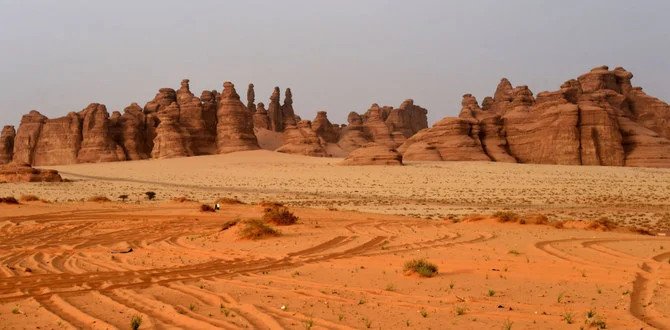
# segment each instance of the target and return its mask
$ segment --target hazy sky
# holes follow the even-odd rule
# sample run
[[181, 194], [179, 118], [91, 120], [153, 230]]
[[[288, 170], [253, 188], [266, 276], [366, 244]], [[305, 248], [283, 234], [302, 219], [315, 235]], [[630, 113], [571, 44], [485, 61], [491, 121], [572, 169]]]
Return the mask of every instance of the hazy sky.
[[273, 86], [292, 87], [295, 111], [305, 119], [313, 119], [317, 110], [327, 110], [332, 122], [344, 123], [350, 111], [365, 112], [372, 103], [397, 106], [408, 97], [429, 110], [429, 125], [443, 117], [458, 115], [462, 93], [473, 93], [479, 101], [492, 94], [501, 77], [508, 77], [514, 85], [528, 85], [535, 94], [545, 90], [556, 90], [561, 83], [599, 65], [622, 66], [635, 74], [633, 85], [643, 86], [648, 94], [670, 102], [670, 24], [668, 19], [670, 1], [378, 1], [166, 1], [68, 1], [0, 0], [0, 124], [18, 124], [22, 114], [35, 109], [52, 118], [83, 109], [90, 102], [105, 103], [109, 111], [122, 109], [134, 101], [143, 106], [162, 87], [178, 88], [181, 78], [190, 78], [192, 91], [199, 96], [203, 89], [221, 89], [224, 81], [233, 81], [243, 99], [249, 82], [256, 84], [256, 101], [268, 102]]

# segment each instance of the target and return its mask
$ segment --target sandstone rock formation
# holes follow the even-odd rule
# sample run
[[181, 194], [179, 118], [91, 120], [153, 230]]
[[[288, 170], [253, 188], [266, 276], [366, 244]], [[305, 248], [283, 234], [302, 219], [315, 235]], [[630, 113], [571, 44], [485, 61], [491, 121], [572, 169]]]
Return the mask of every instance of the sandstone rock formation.
[[326, 111], [318, 111], [316, 116], [312, 123], [312, 128], [315, 133], [329, 143], [336, 143], [338, 139], [339, 133], [339, 127], [334, 126], [328, 119]]
[[250, 83], [248, 87], [247, 94], [247, 106], [248, 110], [250, 113], [254, 113], [256, 111], [256, 107], [254, 103], [255, 101], [255, 97], [254, 84]]
[[156, 130], [156, 136], [153, 143], [154, 146], [151, 154], [152, 158], [171, 158], [193, 156], [195, 154], [191, 148], [191, 137], [187, 130], [180, 127], [179, 114], [180, 109], [177, 103], [174, 102], [166, 108], [161, 109], [158, 113], [158, 118], [160, 122]]
[[27, 164], [11, 163], [9, 164], [0, 166], [0, 181], [3, 182], [62, 182], [62, 179], [56, 170], [35, 169]]
[[77, 114], [84, 119], [81, 131], [82, 140], [81, 141], [81, 147], [77, 155], [77, 163], [91, 163], [117, 161], [126, 160], [125, 153], [122, 147], [115, 143], [109, 133], [109, 115], [105, 106], [101, 104], [93, 103]]
[[413, 136], [399, 148], [406, 160], [487, 160], [544, 164], [670, 167], [670, 132], [667, 124], [670, 120], [670, 108], [666, 103], [645, 94], [640, 89], [631, 85], [632, 74], [622, 68], [610, 69], [602, 65], [575, 79], [566, 81], [558, 91], [539, 93], [535, 99], [527, 86], [512, 87], [510, 82], [503, 78], [497, 88], [493, 98], [486, 97], [480, 109], [475, 98], [466, 93], [462, 104], [463, 108], [458, 118], [445, 118], [432, 127]]
[[23, 116], [14, 140], [13, 161], [19, 163], [32, 164], [33, 160], [33, 155], [35, 147], [36, 146], [43, 126], [47, 118], [36, 111], [32, 110], [27, 114]]
[[260, 148], [253, 130], [253, 123], [252, 116], [245, 105], [240, 100], [240, 98], [231, 82], [224, 82], [224, 87], [219, 104], [217, 113], [218, 117], [217, 132], [216, 140], [218, 153], [228, 153], [237, 151], [254, 150]]
[[181, 84], [181, 88], [177, 93], [177, 104], [179, 108], [178, 113], [179, 128], [181, 129], [182, 133], [188, 139], [184, 142], [187, 144], [186, 148], [192, 150], [194, 155], [207, 155], [216, 153], [215, 135], [208, 130], [208, 126], [204, 116], [204, 111], [202, 103], [200, 99], [190, 92], [189, 83], [189, 79], [184, 79]]
[[202, 116], [208, 131], [212, 136], [216, 135], [217, 118], [218, 100], [217, 98], [219, 94], [216, 90], [211, 91], [203, 91], [200, 98], [202, 102], [203, 109], [202, 112]]
[[264, 104], [260, 101], [257, 106], [256, 110], [253, 115], [253, 127], [256, 129], [270, 129], [270, 123], [268, 115], [268, 111], [265, 108]]
[[270, 125], [270, 130], [277, 132], [283, 132], [284, 128], [284, 124], [280, 102], [280, 92], [279, 87], [275, 87], [273, 92], [270, 98], [270, 102], [268, 108], [268, 114]]
[[293, 107], [292, 93], [289, 87], [285, 91], [284, 103], [281, 107], [281, 114], [283, 122], [283, 127], [285, 128], [289, 126], [293, 126], [297, 124], [296, 117]]
[[350, 153], [340, 165], [403, 165], [402, 161], [403, 157], [397, 150], [389, 146], [375, 143], [368, 143]]
[[13, 157], [13, 151], [14, 141], [16, 134], [16, 130], [15, 132], [14, 126], [8, 125], [2, 129], [2, 131], [0, 134], [0, 165], [10, 163]]
[[350, 152], [366, 144], [372, 140], [372, 138], [366, 135], [364, 131], [363, 120], [356, 112], [351, 112], [348, 116], [348, 125], [341, 129], [339, 138], [337, 143], [340, 148], [347, 152]]
[[73, 164], [78, 163], [78, 156], [82, 143], [82, 123], [79, 117], [76, 113], [72, 112], [66, 116], [54, 119], [46, 119], [34, 151], [32, 164], [38, 166], [64, 164]]
[[275, 151], [279, 152], [304, 155], [306, 156], [325, 157], [329, 156], [325, 149], [324, 142], [314, 131], [310, 121], [306, 120], [302, 120], [296, 125], [287, 126], [283, 134], [283, 144]]

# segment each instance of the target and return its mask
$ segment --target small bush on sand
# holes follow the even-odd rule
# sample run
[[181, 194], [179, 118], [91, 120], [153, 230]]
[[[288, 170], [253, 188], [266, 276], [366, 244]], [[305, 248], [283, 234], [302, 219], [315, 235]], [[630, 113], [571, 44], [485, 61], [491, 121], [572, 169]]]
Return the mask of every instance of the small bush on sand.
[[101, 195], [96, 195], [98, 196], [93, 196], [89, 198], [88, 199], [89, 202], [110, 202], [110, 199], [106, 197]]
[[415, 273], [422, 277], [432, 277], [438, 273], [438, 268], [435, 264], [428, 262], [424, 259], [416, 259], [405, 262], [403, 269], [404, 273], [408, 275]]
[[205, 212], [215, 212], [214, 208], [207, 204], [201, 204], [200, 209], [200, 211]]
[[245, 227], [241, 229], [239, 233], [239, 237], [243, 239], [248, 239], [255, 240], [262, 239], [268, 237], [278, 236], [279, 232], [272, 228], [266, 225], [260, 220], [252, 220], [245, 222]]
[[265, 207], [264, 212], [263, 220], [267, 223], [272, 223], [278, 225], [290, 225], [294, 224], [298, 221], [298, 217], [288, 210], [288, 208], [284, 206], [274, 206], [270, 207]]
[[131, 329], [135, 330], [139, 329], [142, 323], [142, 316], [140, 315], [133, 315], [131, 319]]
[[172, 200], [173, 202], [178, 203], [194, 202], [195, 201], [185, 196], [181, 196], [183, 197], [173, 198]]
[[238, 224], [240, 220], [236, 218], [237, 219], [231, 220], [229, 220], [225, 222], [222, 226], [221, 231], [224, 231], [229, 229], [234, 226]]
[[19, 204], [19, 203], [15, 198], [10, 196], [11, 197], [8, 197], [0, 198], [0, 203], [5, 204]]
[[145, 193], [145, 194], [149, 200], [153, 200], [155, 198], [156, 194], [156, 193], [152, 191], [148, 191], [146, 192]]
[[268, 200], [264, 200], [259, 203], [259, 205], [266, 208], [271, 207], [279, 207], [284, 206], [284, 204], [276, 201]]
[[243, 202], [237, 199], [233, 198], [225, 197], [220, 197], [222, 198], [218, 198], [215, 202], [215, 204], [224, 204], [233, 205], [240, 204], [244, 204]]
[[602, 217], [597, 220], [596, 219], [596, 223], [603, 227], [607, 230], [612, 230], [617, 228], [618, 226], [612, 221], [608, 218], [606, 217]]
[[37, 196], [33, 195], [24, 195], [20, 197], [20, 199], [21, 201], [26, 202], [39, 201], [39, 198]]
[[120, 195], [118, 198], [122, 200], [123, 202], [127, 201], [125, 200], [129, 198], [130, 197], [126, 194], [122, 194], [124, 195]]
[[548, 217], [542, 214], [532, 214], [524, 217], [520, 220], [518, 221], [522, 224], [530, 224], [545, 225], [549, 223]]
[[495, 217], [501, 222], [509, 222], [516, 221], [519, 219], [519, 215], [513, 212], [509, 211], [498, 211], [493, 214], [493, 217]]

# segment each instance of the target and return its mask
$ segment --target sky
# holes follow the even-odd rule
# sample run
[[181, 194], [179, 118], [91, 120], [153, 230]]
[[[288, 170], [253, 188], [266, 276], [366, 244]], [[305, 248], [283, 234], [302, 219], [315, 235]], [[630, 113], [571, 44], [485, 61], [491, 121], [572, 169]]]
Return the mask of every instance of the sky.
[[224, 81], [233, 81], [244, 100], [248, 83], [255, 83], [256, 101], [267, 103], [274, 86], [292, 88], [295, 112], [304, 119], [313, 119], [317, 111], [326, 110], [332, 123], [345, 123], [349, 111], [364, 112], [373, 104], [398, 106], [408, 97], [427, 109], [430, 126], [443, 117], [459, 115], [462, 94], [471, 93], [480, 101], [492, 94], [501, 78], [506, 77], [515, 85], [528, 85], [535, 95], [541, 91], [558, 89], [561, 83], [601, 65], [621, 66], [635, 74], [633, 85], [642, 86], [648, 94], [670, 102], [670, 19], [670, 1], [619, 1], [615, 0], [571, 1], [379, 1], [375, 0], [301, 1], [224, 1], [118, 0], [114, 1], [66, 0], [56, 1], [0, 0], [0, 125], [18, 125], [22, 115], [34, 109], [53, 119], [83, 109], [91, 102], [104, 103], [110, 113], [136, 102], [143, 106], [162, 87], [178, 88], [182, 78], [191, 79], [191, 90], [199, 97], [201, 90], [221, 89]]

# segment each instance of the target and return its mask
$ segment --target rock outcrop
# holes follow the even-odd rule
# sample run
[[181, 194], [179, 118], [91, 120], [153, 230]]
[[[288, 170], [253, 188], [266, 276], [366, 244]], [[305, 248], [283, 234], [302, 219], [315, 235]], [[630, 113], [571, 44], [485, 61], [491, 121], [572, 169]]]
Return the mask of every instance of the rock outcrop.
[[11, 163], [0, 166], [0, 181], [3, 182], [62, 182], [62, 179], [56, 170], [36, 169], [27, 164]]
[[250, 113], [254, 113], [256, 111], [256, 107], [254, 103], [255, 101], [255, 97], [254, 84], [250, 83], [248, 87], [247, 94], [247, 106], [248, 110]]
[[14, 140], [16, 135], [16, 132], [14, 126], [8, 125], [3, 127], [2, 131], [0, 134], [0, 165], [9, 163], [12, 161], [13, 155]]
[[265, 108], [264, 104], [260, 101], [257, 106], [256, 110], [253, 115], [253, 127], [256, 129], [270, 129], [270, 123], [268, 115], [268, 111]]
[[37, 111], [33, 110], [23, 116], [16, 134], [14, 141], [13, 158], [13, 162], [24, 164], [33, 164], [33, 154], [42, 130], [42, 127], [48, 118]]
[[355, 150], [348, 155], [340, 165], [402, 165], [403, 156], [396, 150], [390, 146], [374, 143], [368, 143], [363, 146]]
[[339, 135], [339, 127], [334, 126], [328, 119], [326, 111], [318, 111], [316, 116], [311, 125], [314, 132], [328, 143], [336, 143], [338, 139]]
[[180, 127], [179, 114], [180, 109], [177, 103], [175, 102], [165, 108], [161, 109], [158, 113], [159, 124], [156, 130], [156, 136], [153, 143], [152, 158], [172, 158], [193, 156], [195, 154], [191, 148], [190, 137], [187, 130]]
[[217, 113], [218, 119], [216, 140], [217, 144], [218, 153], [226, 153], [249, 150], [255, 150], [260, 148], [253, 130], [253, 123], [252, 116], [245, 105], [241, 102], [233, 84], [230, 82], [225, 82], [223, 86], [224, 87], [219, 104]]
[[323, 157], [329, 156], [324, 146], [325, 142], [315, 133], [309, 120], [302, 120], [296, 125], [287, 126], [283, 134], [283, 144], [275, 151], [284, 153], [297, 154], [308, 156]]
[[487, 160], [542, 164], [628, 166], [670, 167], [670, 127], [670, 108], [666, 103], [645, 94], [640, 89], [631, 85], [632, 74], [622, 68], [611, 70], [604, 65], [574, 79], [565, 82], [558, 91], [539, 93], [535, 99], [527, 86], [513, 87], [507, 79], [501, 79], [493, 98], [486, 97], [480, 109], [475, 98], [468, 93], [464, 97], [459, 118], [445, 118], [432, 127], [413, 136], [398, 149], [402, 152], [405, 160]]
[[284, 132], [284, 123], [280, 101], [280, 92], [279, 87], [275, 87], [273, 92], [270, 98], [270, 102], [268, 108], [268, 114], [270, 126], [270, 131], [280, 132]]
[[281, 114], [283, 122], [283, 127], [285, 128], [289, 126], [295, 126], [297, 123], [296, 116], [293, 107], [293, 102], [291, 88], [286, 88], [285, 93], [284, 103], [281, 107]]
[[105, 106], [101, 104], [93, 103], [77, 114], [84, 119], [81, 131], [82, 140], [81, 141], [81, 147], [77, 155], [77, 163], [90, 163], [119, 161], [126, 160], [125, 153], [122, 147], [116, 144], [109, 133], [109, 115]]
[[46, 119], [34, 151], [32, 164], [36, 166], [71, 164], [78, 163], [78, 156], [82, 143], [82, 123], [79, 117], [76, 113], [72, 112], [66, 116], [54, 119]]

